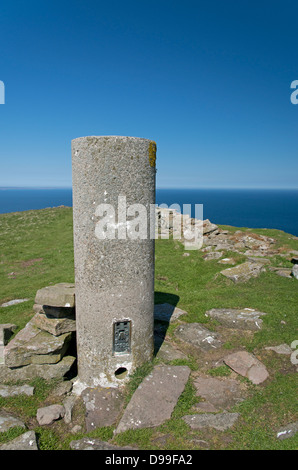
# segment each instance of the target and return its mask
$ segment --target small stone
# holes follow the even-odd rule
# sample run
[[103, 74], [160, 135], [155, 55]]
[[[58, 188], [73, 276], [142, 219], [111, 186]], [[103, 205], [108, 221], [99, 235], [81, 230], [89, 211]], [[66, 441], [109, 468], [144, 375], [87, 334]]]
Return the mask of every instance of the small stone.
[[214, 252], [210, 252], [204, 255], [203, 258], [206, 261], [211, 260], [215, 260], [220, 258], [222, 257], [224, 253], [219, 251], [212, 251]]
[[253, 384], [259, 384], [265, 381], [269, 376], [268, 372], [265, 366], [253, 355], [245, 351], [238, 351], [240, 352], [233, 353], [227, 356], [223, 359], [225, 363], [237, 373], [249, 379]]
[[0, 305], [0, 307], [7, 307], [21, 303], [31, 300], [29, 299], [15, 299], [4, 303]]
[[239, 417], [239, 413], [230, 413], [226, 413], [210, 414], [202, 414], [188, 415], [181, 418], [193, 429], [202, 429], [210, 427], [220, 431], [224, 431], [232, 427]]
[[234, 258], [224, 258], [218, 261], [219, 264], [225, 264], [232, 265], [236, 264], [236, 262]]
[[36, 435], [34, 431], [29, 431], [25, 433], [12, 440], [7, 443], [1, 445], [0, 447], [0, 451], [3, 450], [38, 450]]
[[276, 435], [278, 439], [283, 440], [294, 436], [298, 431], [298, 421], [289, 424], [279, 430]]
[[292, 355], [290, 354], [294, 351], [286, 344], [281, 344], [281, 345], [269, 347], [265, 347], [266, 350], [271, 350], [277, 353], [277, 354], [286, 355]]
[[65, 416], [65, 410], [63, 406], [58, 404], [54, 404], [47, 407], [40, 408], [37, 410], [37, 414], [36, 416], [37, 420], [40, 425], [49, 425], [53, 423], [55, 421]]

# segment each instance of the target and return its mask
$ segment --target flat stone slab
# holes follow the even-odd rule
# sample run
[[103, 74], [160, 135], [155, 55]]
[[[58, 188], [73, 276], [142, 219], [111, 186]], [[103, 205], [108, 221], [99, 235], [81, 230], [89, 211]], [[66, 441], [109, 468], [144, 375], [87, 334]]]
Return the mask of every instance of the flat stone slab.
[[29, 431], [25, 433], [12, 440], [7, 443], [0, 445], [0, 451], [3, 450], [39, 450], [38, 447], [37, 442], [36, 435], [34, 431]]
[[212, 318], [216, 320], [223, 325], [229, 327], [227, 328], [232, 328], [256, 331], [262, 328], [262, 321], [261, 317], [267, 314], [253, 309], [248, 308], [240, 309], [231, 309], [223, 308], [221, 309], [212, 309], [206, 312], [205, 315]]
[[218, 261], [219, 264], [230, 265], [235, 265], [236, 263], [235, 259], [233, 258], [224, 258]]
[[210, 410], [214, 412], [227, 409], [244, 400], [245, 392], [239, 382], [233, 379], [222, 379], [210, 377], [205, 378], [203, 377], [199, 377], [194, 380], [194, 385], [197, 391], [195, 396], [199, 396], [205, 399], [205, 401], [196, 404], [196, 409], [204, 411]]
[[46, 332], [41, 330], [35, 326], [32, 319], [5, 347], [4, 352], [4, 361], [6, 366], [11, 367], [19, 367], [31, 364], [50, 364], [59, 362], [62, 358], [67, 350], [72, 333], [66, 333], [59, 336], [54, 336]]
[[291, 423], [280, 429], [279, 430], [277, 433], [276, 437], [281, 440], [283, 440], [294, 436], [298, 431], [298, 421]]
[[167, 303], [163, 303], [165, 304], [158, 304], [154, 306], [154, 319], [157, 320], [161, 321], [168, 322], [168, 323], [176, 321], [181, 315], [186, 314], [187, 314], [187, 312], [179, 308]]
[[4, 303], [0, 305], [0, 307], [7, 307], [15, 305], [21, 303], [25, 302], [31, 299], [15, 299]]
[[0, 432], [5, 432], [9, 430], [10, 428], [15, 427], [20, 427], [25, 428], [25, 424], [18, 418], [12, 415], [1, 409], [0, 410]]
[[45, 287], [37, 291], [35, 299], [35, 303], [41, 305], [56, 307], [65, 307], [70, 308], [75, 306], [75, 284], [67, 283], [61, 283], [54, 285]]
[[33, 396], [34, 392], [34, 387], [27, 385], [23, 385], [19, 386], [15, 385], [11, 385], [11, 386], [0, 384], [0, 396], [5, 398], [24, 394], [25, 395], [29, 396]]
[[170, 418], [176, 404], [187, 383], [190, 373], [190, 368], [186, 366], [155, 366], [153, 370], [143, 381], [134, 393], [119, 423], [115, 433], [119, 433], [131, 429], [137, 429], [157, 426], [161, 424], [165, 421]]
[[277, 353], [277, 354], [286, 355], [291, 355], [293, 351], [291, 347], [288, 345], [284, 343], [277, 346], [265, 347], [265, 350], [271, 350]]
[[70, 446], [72, 450], [136, 450], [136, 448], [125, 446], [127, 447], [120, 447], [98, 439], [88, 438], [83, 438], [83, 439], [71, 441]]
[[254, 262], [246, 262], [241, 264], [234, 267], [225, 269], [226, 270], [221, 271], [221, 274], [234, 282], [234, 283], [245, 282], [252, 278], [259, 276], [265, 269], [263, 264]]
[[182, 418], [192, 429], [198, 429], [213, 428], [220, 431], [224, 431], [232, 427], [239, 417], [239, 413], [230, 413], [225, 413], [213, 414], [209, 413], [205, 414], [201, 414], [187, 415]]
[[115, 425], [122, 411], [124, 402], [124, 397], [118, 388], [106, 388], [99, 387], [92, 389], [88, 388], [83, 391], [82, 396], [86, 410], [85, 420], [87, 432], [88, 432], [99, 427], [110, 426]]
[[225, 363], [237, 373], [249, 379], [253, 384], [259, 384], [265, 381], [269, 376], [268, 372], [265, 366], [253, 355], [245, 351], [238, 351], [240, 352], [233, 353], [227, 356], [223, 359]]
[[213, 349], [220, 348], [222, 345], [219, 334], [214, 332], [212, 332], [200, 324], [198, 323], [189, 323], [187, 324], [179, 325], [174, 333], [177, 338], [191, 346], [196, 347], [204, 351], [209, 351]]
[[74, 315], [71, 317], [57, 318], [53, 317], [49, 317], [44, 314], [37, 313], [33, 318], [33, 322], [36, 327], [51, 334], [55, 336], [59, 336], [63, 334], [76, 331], [76, 323]]
[[210, 252], [204, 255], [203, 258], [206, 261], [210, 260], [214, 260], [218, 259], [222, 257], [224, 253], [220, 251], [213, 251], [215, 252]]
[[180, 359], [187, 359], [186, 355], [180, 351], [174, 348], [172, 344], [164, 340], [156, 355], [156, 357], [162, 360], [167, 361], [175, 360]]
[[0, 365], [0, 383], [4, 384], [7, 383], [11, 383], [13, 384], [19, 381], [25, 381], [33, 379], [39, 377], [48, 380], [64, 377], [70, 370], [76, 362], [76, 357], [72, 356], [64, 356], [61, 361], [55, 364], [31, 364], [27, 366], [12, 369], [4, 365]]

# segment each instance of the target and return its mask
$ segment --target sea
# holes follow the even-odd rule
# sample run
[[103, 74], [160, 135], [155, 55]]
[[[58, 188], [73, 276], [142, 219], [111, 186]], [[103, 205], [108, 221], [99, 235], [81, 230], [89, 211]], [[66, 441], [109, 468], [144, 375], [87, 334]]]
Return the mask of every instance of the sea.
[[[178, 205], [183, 213], [187, 212], [190, 206], [192, 218], [196, 216], [196, 205], [203, 209], [203, 218], [208, 219], [215, 224], [254, 228], [271, 228], [281, 230], [298, 237], [298, 190], [243, 189], [156, 189], [156, 205], [164, 204], [168, 206]], [[0, 213], [6, 213], [62, 206], [72, 206], [72, 192], [71, 188], [48, 189], [0, 188]], [[183, 205], [189, 206], [183, 212]]]

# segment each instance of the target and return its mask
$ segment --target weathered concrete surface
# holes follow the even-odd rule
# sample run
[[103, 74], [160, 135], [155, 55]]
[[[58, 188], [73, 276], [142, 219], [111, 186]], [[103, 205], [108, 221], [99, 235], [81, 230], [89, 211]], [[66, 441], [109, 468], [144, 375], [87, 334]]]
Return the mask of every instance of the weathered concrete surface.
[[204, 351], [207, 351], [221, 347], [222, 345], [219, 334], [214, 332], [212, 332], [200, 324], [198, 323], [189, 323], [187, 324], [179, 325], [174, 333], [177, 338], [191, 346], [196, 347]]
[[157, 426], [161, 424], [166, 420], [170, 418], [179, 397], [183, 391], [190, 374], [190, 369], [186, 366], [155, 366], [151, 374], [148, 375], [138, 387], [125, 410], [116, 430], [115, 433], [119, 433], [131, 429], [137, 429]]
[[25, 433], [12, 440], [7, 443], [0, 445], [0, 451], [5, 450], [39, 450], [38, 447], [37, 442], [36, 435], [34, 431], [29, 431]]
[[179, 308], [167, 303], [162, 303], [164, 304], [156, 304], [154, 307], [154, 316], [155, 320], [163, 321], [171, 323], [172, 322], [176, 321], [181, 315], [186, 314], [187, 314], [187, 312]]
[[88, 432], [98, 427], [109, 426], [115, 425], [119, 417], [123, 407], [124, 401], [124, 397], [118, 388], [106, 388], [98, 387], [94, 389], [85, 389], [82, 395], [86, 410], [85, 420], [87, 433]]
[[224, 362], [237, 373], [247, 378], [255, 384], [259, 384], [265, 381], [269, 376], [269, 374], [265, 366], [253, 355], [245, 351], [238, 351], [240, 352], [233, 353], [229, 355], [224, 357]]
[[231, 413], [225, 412], [227, 413], [211, 414], [212, 413], [205, 414], [201, 414], [187, 415], [182, 418], [192, 429], [202, 429], [210, 427], [220, 431], [224, 431], [232, 427], [239, 417], [239, 413]]
[[[78, 372], [80, 380], [89, 387], [104, 386], [118, 386], [120, 382], [115, 375], [116, 370], [124, 367], [128, 372], [127, 377], [135, 368], [152, 359], [153, 353], [154, 266], [154, 239], [150, 239], [150, 204], [155, 205], [155, 172], [156, 144], [150, 140], [131, 137], [111, 136], [90, 136], [72, 140], [74, 238], [75, 266]], [[130, 352], [120, 355], [113, 355], [113, 323], [124, 320], [131, 320], [131, 337]], [[125, 196], [127, 209], [133, 204], [142, 205], [146, 210], [146, 239], [132, 239], [131, 234], [136, 212], [127, 214], [118, 207], [119, 202], [124, 204]], [[105, 226], [102, 221], [104, 204], [109, 204], [109, 217]], [[109, 224], [109, 233], [114, 230], [115, 239], [111, 239], [104, 233]]]
[[230, 328], [249, 330], [256, 331], [261, 330], [263, 321], [259, 318], [267, 314], [253, 309], [248, 308], [240, 309], [233, 309], [223, 308], [221, 309], [211, 309], [204, 314], [216, 320], [220, 323]]

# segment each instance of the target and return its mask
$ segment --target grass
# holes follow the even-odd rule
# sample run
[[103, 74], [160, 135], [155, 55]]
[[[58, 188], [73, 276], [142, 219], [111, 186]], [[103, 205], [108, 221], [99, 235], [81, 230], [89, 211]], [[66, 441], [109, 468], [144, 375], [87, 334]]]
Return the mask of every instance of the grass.
[[[254, 308], [266, 312], [263, 329], [253, 334], [232, 334], [226, 337], [222, 352], [245, 348], [261, 359], [270, 373], [270, 378], [263, 384], [256, 386], [246, 382], [249, 392], [248, 398], [231, 410], [239, 412], [241, 417], [232, 429], [223, 433], [214, 430], [202, 431], [191, 430], [181, 418], [190, 412], [195, 402], [200, 398], [196, 397], [191, 377], [174, 410], [170, 420], [158, 427], [122, 433], [113, 438], [113, 427], [97, 429], [88, 434], [83, 432], [73, 435], [62, 420], [49, 427], [40, 427], [35, 419], [37, 408], [51, 403], [51, 392], [57, 383], [53, 381], [48, 383], [40, 378], [30, 383], [35, 387], [34, 397], [0, 398], [0, 407], [20, 417], [38, 435], [40, 449], [69, 449], [70, 440], [88, 437], [110, 440], [120, 445], [135, 445], [143, 449], [201, 449], [202, 441], [207, 442], [210, 449], [297, 449], [297, 437], [280, 441], [275, 438], [277, 430], [288, 423], [297, 421], [297, 379], [295, 369], [288, 356], [280, 356], [263, 348], [284, 343], [290, 345], [297, 337], [297, 280], [280, 277], [268, 270], [245, 284], [234, 284], [219, 274], [224, 267], [215, 261], [204, 262], [201, 251], [190, 251], [188, 257], [183, 257], [184, 249], [179, 242], [172, 240], [156, 240], [156, 260], [155, 303], [171, 303], [188, 312], [182, 319], [185, 323], [200, 322], [212, 330], [221, 332], [219, 323], [206, 317], [205, 312], [211, 308], [244, 307]], [[15, 323], [20, 331], [33, 315], [34, 299], [37, 289], [60, 282], [74, 282], [72, 212], [71, 208], [57, 208], [0, 215], [0, 277], [1, 281], [0, 304], [16, 298], [28, 298], [28, 302], [0, 309], [0, 323]], [[276, 239], [279, 247], [298, 250], [298, 242], [289, 234], [277, 230], [253, 229], [255, 233], [267, 235]], [[152, 364], [146, 364], [134, 373], [126, 389], [126, 404], [144, 378], [159, 361], [155, 358]], [[188, 365], [194, 375], [200, 372], [201, 364], [195, 355], [189, 354], [188, 359], [169, 362], [178, 365]], [[215, 377], [229, 377], [232, 371], [226, 366], [220, 365], [216, 367], [207, 366], [203, 372]], [[0, 434], [0, 443], [8, 441], [23, 432], [19, 427]], [[281, 256], [271, 258], [272, 266], [291, 267], [290, 261]], [[231, 256], [239, 262], [246, 260], [243, 255], [225, 251], [225, 257]], [[79, 407], [75, 415], [77, 423], [84, 423], [83, 411]], [[176, 325], [171, 325], [166, 332], [169, 337], [173, 336]], [[221, 226], [233, 233], [237, 227]]]

